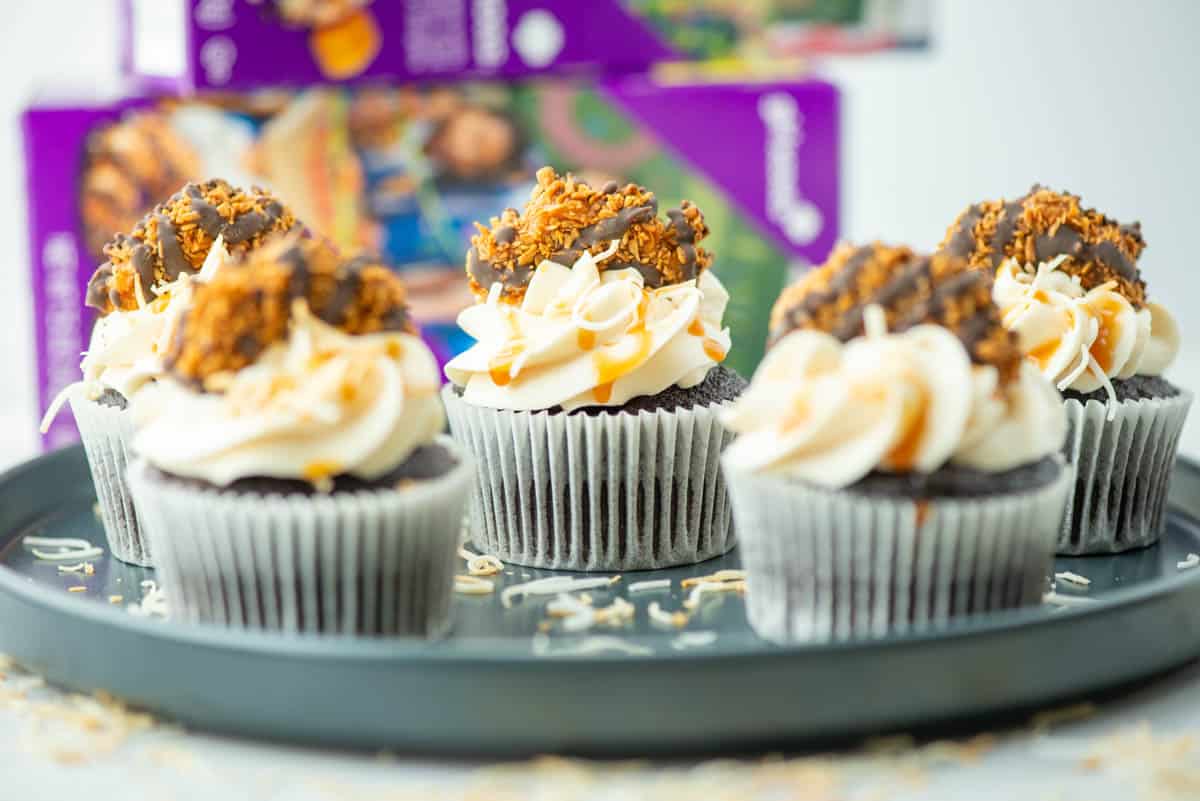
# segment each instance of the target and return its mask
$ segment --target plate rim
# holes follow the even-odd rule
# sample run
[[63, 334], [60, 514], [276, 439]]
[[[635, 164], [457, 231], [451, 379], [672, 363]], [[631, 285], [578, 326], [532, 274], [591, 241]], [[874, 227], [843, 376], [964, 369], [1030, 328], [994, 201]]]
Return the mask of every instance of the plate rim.
[[[867, 653], [883, 657], [888, 650], [1006, 635], [1016, 630], [1053, 627], [1154, 603], [1200, 580], [1200, 568], [1180, 571], [1152, 582], [1111, 591], [1102, 601], [1069, 607], [1051, 615], [1029, 608], [976, 616], [920, 632], [896, 634], [881, 638], [808, 643], [780, 644], [759, 638], [754, 647], [638, 654], [599, 652], [585, 655], [556, 653], [536, 654], [514, 650], [495, 651], [486, 644], [526, 642], [514, 637], [426, 640], [418, 638], [377, 638], [348, 635], [309, 635], [235, 630], [215, 624], [185, 623], [143, 618], [128, 613], [125, 608], [82, 601], [37, 582], [24, 581], [26, 576], [0, 563], [0, 590], [52, 613], [75, 617], [164, 641], [266, 657], [371, 663], [376, 662], [452, 663], [457, 666], [494, 665], [548, 666], [556, 670], [571, 664], [603, 662], [635, 667], [723, 662], [731, 660], [788, 660]], [[32, 458], [0, 473], [0, 490], [27, 473], [42, 470], [50, 462], [82, 458], [82, 445], [72, 445]], [[1174, 467], [1200, 478], [1200, 462], [1180, 454]], [[19, 526], [0, 532], [0, 551], [14, 546]], [[1169, 501], [1172, 513], [1196, 522], [1197, 517]], [[628, 641], [638, 642], [635, 634]]]

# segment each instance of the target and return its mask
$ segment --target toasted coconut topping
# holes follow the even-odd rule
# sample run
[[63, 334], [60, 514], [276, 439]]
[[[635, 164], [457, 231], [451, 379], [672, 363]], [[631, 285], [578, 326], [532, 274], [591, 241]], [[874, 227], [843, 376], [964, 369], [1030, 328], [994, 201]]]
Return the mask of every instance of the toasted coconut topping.
[[968, 260], [972, 267], [988, 269], [993, 274], [1006, 257], [1032, 267], [1060, 256], [1067, 256], [1060, 269], [1079, 278], [1084, 289], [1088, 290], [1114, 280], [1120, 292], [1137, 308], [1145, 303], [1145, 286], [1137, 266], [1137, 261], [1145, 247], [1139, 223], [1121, 224], [1092, 209], [1082, 208], [1079, 196], [1054, 191], [1035, 185], [1026, 195], [1013, 201], [993, 200], [975, 204], [964, 210], [949, 228], [940, 249], [951, 256]]
[[613, 257], [604, 262], [602, 269], [637, 269], [651, 288], [693, 280], [712, 263], [712, 254], [696, 244], [709, 233], [700, 210], [687, 201], [666, 213], [666, 221], [658, 217], [657, 198], [645, 188], [630, 183], [623, 187], [612, 181], [597, 190], [570, 175], [560, 176], [548, 166], [537, 172], [537, 184], [523, 212], [510, 208], [490, 220], [489, 228], [479, 224], [465, 263], [472, 290], [482, 299], [487, 296], [493, 284], [500, 283], [505, 301], [520, 302], [536, 266], [547, 259], [570, 267], [586, 250], [596, 256], [615, 242], [620, 242]]
[[822, 330], [844, 341], [865, 334], [864, 317], [867, 307], [878, 306], [886, 313], [887, 330], [897, 334], [922, 323], [942, 325], [960, 337], [975, 363], [994, 365], [1004, 381], [1017, 375], [1022, 357], [1014, 334], [1003, 327], [1000, 312], [991, 299], [991, 275], [971, 268], [965, 260], [941, 254], [920, 257], [907, 247], [890, 247], [879, 242], [865, 246], [840, 245], [823, 265], [783, 291], [771, 314], [772, 343], [796, 329]]
[[399, 278], [388, 268], [365, 256], [345, 260], [326, 242], [308, 238], [285, 238], [246, 255], [196, 290], [192, 304], [173, 337], [166, 359], [167, 369], [178, 378], [216, 392], [231, 373], [254, 362], [267, 347], [286, 338], [297, 300], [303, 299], [313, 316], [352, 335], [389, 331], [416, 333], [408, 313], [405, 289]]
[[223, 180], [215, 179], [202, 184], [190, 183], [139, 221], [129, 234], [119, 233], [103, 248], [108, 261], [96, 270], [89, 282], [85, 303], [105, 314], [116, 309], [131, 310], [152, 302], [156, 285], [174, 281], [182, 275], [198, 273], [216, 239], [221, 236], [231, 254], [245, 253], [272, 236], [292, 229], [297, 224], [294, 215], [269, 193], [257, 188], [246, 191], [232, 186]]

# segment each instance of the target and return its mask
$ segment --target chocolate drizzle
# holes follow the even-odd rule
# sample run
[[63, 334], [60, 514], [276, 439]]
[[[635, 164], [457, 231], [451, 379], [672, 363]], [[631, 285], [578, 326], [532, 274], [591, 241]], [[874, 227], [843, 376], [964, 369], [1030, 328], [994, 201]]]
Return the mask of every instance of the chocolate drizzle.
[[546, 261], [571, 267], [586, 253], [598, 254], [615, 242], [614, 252], [597, 267], [602, 271], [634, 268], [651, 288], [695, 280], [712, 263], [712, 255], [697, 244], [709, 233], [701, 212], [686, 201], [660, 218], [657, 198], [643, 187], [610, 181], [597, 189], [546, 167], [537, 172], [537, 183], [523, 213], [510, 208], [490, 220], [490, 228], [478, 224], [465, 260], [471, 288], [481, 300], [498, 283], [507, 302], [518, 302], [538, 265]]
[[840, 246], [825, 265], [783, 292], [772, 313], [771, 344], [796, 329], [822, 330], [844, 342], [864, 334], [864, 311], [875, 304], [885, 310], [889, 332], [900, 333], [922, 324], [943, 325], [957, 335], [976, 362], [996, 365], [1005, 376], [1013, 374], [1021, 358], [1012, 334], [1004, 329], [997, 309], [991, 300], [991, 278], [987, 272], [970, 269], [966, 261], [944, 253], [920, 257], [907, 248], [891, 248], [877, 243], [864, 247]]
[[[174, 281], [184, 275], [198, 272], [212, 242], [221, 236], [231, 250], [244, 250], [272, 231], [283, 231], [293, 227], [294, 219], [278, 201], [258, 190], [246, 193], [219, 179], [202, 184], [189, 183], [167, 201], [159, 205], [137, 224], [131, 234], [119, 234], [104, 248], [110, 263], [96, 272], [89, 283], [87, 303], [105, 314], [113, 308], [132, 308], [150, 301], [156, 284]], [[132, 268], [137, 281], [118, 281], [117, 272]], [[140, 294], [129, 297], [130, 289], [140, 289]]]
[[1065, 193], [1056, 193], [1035, 184], [1025, 196], [1009, 202], [990, 201], [974, 204], [962, 213], [949, 230], [941, 251], [950, 256], [968, 259], [975, 267], [988, 267], [994, 272], [1007, 257], [1022, 261], [1048, 262], [1060, 256], [1068, 257], [1063, 269], [1083, 277], [1085, 287], [1090, 288], [1110, 278], [1117, 280], [1129, 298], [1140, 305], [1145, 291], [1135, 262], [1144, 246], [1139, 223], [1119, 224], [1094, 210], [1080, 208], [1079, 197]]

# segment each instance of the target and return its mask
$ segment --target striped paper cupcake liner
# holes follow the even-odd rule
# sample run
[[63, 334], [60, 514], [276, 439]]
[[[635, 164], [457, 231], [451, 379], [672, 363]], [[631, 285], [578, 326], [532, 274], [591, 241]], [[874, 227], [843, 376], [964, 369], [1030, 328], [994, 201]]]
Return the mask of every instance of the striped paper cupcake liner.
[[1125, 401], [1117, 405], [1113, 419], [1108, 419], [1109, 405], [1093, 400], [1083, 403], [1073, 399], [1064, 401], [1071, 430], [1064, 451], [1074, 477], [1057, 547], [1058, 554], [1071, 555], [1116, 553], [1155, 544], [1161, 535], [1165, 521], [1166, 501], [1180, 437], [1193, 397], [1188, 391], [1172, 397]]
[[722, 404], [669, 411], [608, 414], [516, 412], [478, 407], [464, 402], [451, 386], [442, 390], [453, 436], [475, 457], [478, 477], [472, 502], [472, 535], [475, 545], [507, 562], [541, 568], [598, 571], [653, 569], [700, 562], [728, 552], [735, 544], [732, 515], [719, 465], [721, 451], [733, 438], [717, 421]]
[[133, 459], [130, 447], [134, 431], [132, 415], [129, 410], [101, 404], [87, 398], [79, 391], [70, 396], [70, 405], [79, 430], [93, 479], [103, 525], [111, 554], [123, 561], [142, 566], [153, 566], [152, 549], [142, 534], [126, 477], [127, 464]]
[[199, 488], [164, 477], [139, 460], [130, 465], [129, 476], [139, 514], [157, 556], [157, 572], [173, 620], [300, 634], [440, 636], [448, 628], [461, 527], [474, 470], [469, 461], [459, 456], [459, 464], [446, 475], [400, 488], [306, 496], [227, 492], [216, 488]]
[[956, 617], [1040, 603], [1052, 570], [1054, 547], [1071, 476], [1065, 466], [1052, 483], [1027, 491], [975, 498], [900, 499], [821, 489], [775, 476], [747, 473], [725, 464], [741, 542], [740, 555], [747, 574], [748, 619], [758, 635], [775, 642], [812, 642], [872, 638], [935, 628]]

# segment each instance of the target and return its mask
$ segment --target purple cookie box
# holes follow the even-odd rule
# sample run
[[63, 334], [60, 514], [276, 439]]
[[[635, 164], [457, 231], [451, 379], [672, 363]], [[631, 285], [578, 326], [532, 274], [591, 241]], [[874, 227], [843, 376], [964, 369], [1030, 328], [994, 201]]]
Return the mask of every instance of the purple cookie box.
[[[361, 10], [372, 21], [379, 38], [377, 54], [355, 74], [342, 79], [323, 72], [312, 50], [312, 28], [284, 24], [270, 9], [270, 0], [122, 0], [125, 38], [122, 64], [126, 74], [155, 89], [177, 91], [208, 89], [236, 90], [283, 85], [296, 86], [371, 79], [398, 80], [517, 78], [543, 74], [559, 74], [597, 67], [616, 72], [636, 71], [678, 56], [649, 27], [615, 0], [377, 0]], [[137, 49], [163, 45], [183, 56], [167, 69], [150, 71], [138, 63]], [[139, 23], [138, 18], [161, 20], [158, 24]]]
[[[710, 186], [739, 217], [741, 228], [760, 238], [782, 260], [797, 264], [814, 263], [825, 259], [839, 232], [839, 102], [836, 87], [818, 80], [764, 83], [660, 84], [645, 76], [610, 76], [599, 84], [597, 93], [652, 139], [692, 176]], [[98, 264], [86, 247], [78, 200], [86, 140], [91, 130], [119, 119], [131, 110], [152, 106], [157, 99], [147, 96], [106, 103], [34, 105], [23, 116], [29, 220], [31, 284], [34, 296], [38, 406], [43, 410], [63, 387], [80, 379], [79, 364], [95, 315], [83, 305], [87, 282]], [[769, 304], [782, 285], [783, 263], [768, 275], [754, 272], [764, 267], [743, 261], [740, 280], [735, 269], [724, 280], [751, 281], [758, 305]], [[57, 418], [42, 441], [47, 448], [60, 447], [78, 439], [73, 420], [65, 413]], [[719, 254], [726, 264], [739, 264], [737, 253], [727, 250]], [[434, 338], [430, 342], [442, 359], [452, 356]]]

